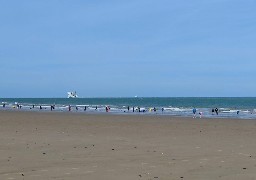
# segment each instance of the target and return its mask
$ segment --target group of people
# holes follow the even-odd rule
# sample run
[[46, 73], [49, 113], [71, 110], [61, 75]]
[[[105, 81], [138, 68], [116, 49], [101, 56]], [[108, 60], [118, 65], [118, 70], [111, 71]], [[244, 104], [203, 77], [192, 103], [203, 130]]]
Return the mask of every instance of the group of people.
[[[192, 113], [193, 111], [193, 118], [196, 118], [196, 112], [197, 112], [196, 108], [193, 108]], [[199, 112], [199, 113], [201, 119], [203, 113], [201, 112]]]
[[212, 114], [213, 116], [215, 112], [216, 114], [217, 116], [219, 112], [218, 108], [213, 109], [215, 108], [213, 108], [212, 110]]
[[[215, 112], [217, 116], [219, 113], [219, 109], [217, 108], [214, 109], [213, 107], [212, 111], [212, 115], [214, 115]], [[193, 111], [193, 118], [196, 118], [196, 112], [197, 112], [196, 108], [193, 108], [192, 113]], [[201, 110], [199, 113], [199, 117], [201, 118], [203, 114], [203, 113]]]

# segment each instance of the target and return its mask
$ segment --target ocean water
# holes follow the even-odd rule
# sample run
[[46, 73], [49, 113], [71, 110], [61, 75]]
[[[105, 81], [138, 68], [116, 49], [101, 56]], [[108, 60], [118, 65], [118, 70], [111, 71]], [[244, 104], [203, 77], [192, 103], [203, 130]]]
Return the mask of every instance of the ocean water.
[[[192, 116], [192, 109], [197, 108], [197, 114], [202, 111], [203, 117], [228, 117], [250, 119], [256, 119], [256, 98], [252, 97], [238, 98], [222, 98], [189, 97], [165, 98], [157, 97], [147, 98], [140, 97], [136, 98], [0, 98], [1, 105], [0, 110], [17, 110], [17, 105], [22, 107], [18, 110], [30, 111], [50, 111], [53, 104], [55, 108], [52, 110], [62, 112], [69, 111], [69, 106], [71, 106], [71, 112], [90, 113], [104, 113], [127, 114], [159, 115], [182, 116]], [[219, 108], [219, 115], [212, 114], [212, 109]], [[109, 112], [106, 112], [106, 106], [110, 107]], [[41, 105], [42, 109], [39, 109]], [[134, 106], [134, 112], [132, 111]], [[130, 109], [128, 110], [128, 105]], [[154, 107], [156, 111], [153, 110]]]

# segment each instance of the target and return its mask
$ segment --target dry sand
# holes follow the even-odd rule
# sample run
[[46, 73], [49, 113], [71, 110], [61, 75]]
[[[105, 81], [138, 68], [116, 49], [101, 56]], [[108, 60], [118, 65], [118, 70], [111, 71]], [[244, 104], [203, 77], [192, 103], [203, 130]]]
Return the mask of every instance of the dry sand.
[[73, 113], [64, 113], [16, 112], [0, 111], [0, 180], [7, 180], [15, 179], [20, 180], [46, 180], [50, 179], [65, 180], [102, 180], [127, 180], [172, 179], [205, 180], [228, 179], [232, 180], [239, 179], [256, 179], [256, 120], [220, 119], [199, 119], [163, 116], [117, 115], [93, 115]]

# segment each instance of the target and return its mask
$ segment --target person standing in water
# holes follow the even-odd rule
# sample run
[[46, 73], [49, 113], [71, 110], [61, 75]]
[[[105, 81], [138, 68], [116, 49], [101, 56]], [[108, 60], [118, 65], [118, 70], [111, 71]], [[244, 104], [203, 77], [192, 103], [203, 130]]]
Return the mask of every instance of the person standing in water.
[[218, 110], [219, 112], [218, 108], [215, 108], [216, 115], [218, 115]]
[[202, 119], [203, 112], [199, 112], [200, 119], [201, 117]]
[[193, 118], [196, 118], [196, 108], [193, 108], [192, 113], [193, 111]]
[[212, 111], [212, 115], [214, 115], [215, 110], [213, 108]]

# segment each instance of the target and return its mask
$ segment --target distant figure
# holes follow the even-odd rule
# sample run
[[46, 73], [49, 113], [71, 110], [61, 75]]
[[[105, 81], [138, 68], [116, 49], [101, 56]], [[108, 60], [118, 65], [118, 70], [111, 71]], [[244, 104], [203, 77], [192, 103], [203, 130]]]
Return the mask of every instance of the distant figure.
[[106, 106], [106, 112], [109, 112], [110, 108], [109, 106]]
[[216, 115], [218, 115], [219, 112], [217, 111], [219, 111], [218, 108], [215, 108]]
[[53, 105], [51, 105], [51, 112], [53, 109]]
[[202, 116], [203, 112], [199, 112], [200, 119]]
[[138, 107], [138, 111], [140, 112], [140, 107]]
[[87, 108], [87, 107], [85, 105], [84, 110], [85, 112]]
[[193, 108], [192, 113], [193, 111], [193, 118], [196, 118], [196, 108]]
[[40, 104], [40, 109], [41, 111], [42, 107]]
[[213, 116], [215, 111], [213, 107], [212, 112], [212, 114]]
[[134, 111], [134, 105], [133, 107], [133, 113]]
[[240, 111], [238, 109], [237, 114], [238, 116], [240, 112]]
[[3, 105], [3, 108], [5, 108], [5, 102]]
[[68, 110], [71, 111], [71, 106], [69, 104]]
[[130, 108], [129, 105], [127, 108], [127, 109], [129, 113]]
[[153, 111], [156, 112], [156, 108], [154, 106]]
[[32, 107], [33, 109], [35, 105], [33, 105]]
[[76, 111], [78, 111], [78, 107], [76, 105]]
[[162, 114], [164, 110], [163, 106], [161, 110], [162, 110]]
[[96, 106], [95, 110], [97, 110], [99, 108]]

